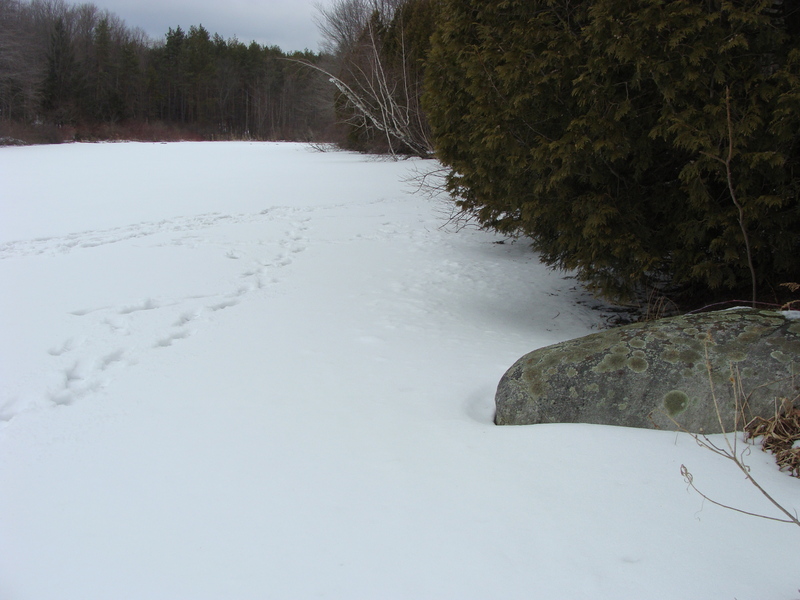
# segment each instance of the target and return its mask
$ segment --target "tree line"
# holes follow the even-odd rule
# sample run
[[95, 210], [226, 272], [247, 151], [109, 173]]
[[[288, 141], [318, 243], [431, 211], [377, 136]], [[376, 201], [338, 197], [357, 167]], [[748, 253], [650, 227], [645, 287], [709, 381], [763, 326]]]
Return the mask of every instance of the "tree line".
[[319, 63], [321, 55], [310, 51], [286, 53], [278, 47], [223, 39], [200, 25], [168, 30], [163, 40], [151, 40], [139, 29], [129, 27], [115, 15], [92, 4], [71, 5], [61, 0], [0, 0], [0, 124], [48, 125], [76, 132], [101, 133], [106, 128], [127, 124], [129, 131], [145, 124], [162, 124], [207, 139], [243, 138], [304, 140], [324, 136], [332, 122], [332, 101], [327, 100], [321, 75], [300, 63]]

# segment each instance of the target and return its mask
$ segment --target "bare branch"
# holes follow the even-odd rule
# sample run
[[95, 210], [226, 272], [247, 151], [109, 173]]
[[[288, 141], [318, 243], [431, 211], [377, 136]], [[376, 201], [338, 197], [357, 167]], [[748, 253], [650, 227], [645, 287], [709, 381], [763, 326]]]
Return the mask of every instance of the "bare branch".
[[696, 487], [693, 480], [693, 476], [689, 470], [682, 463], [681, 468], [681, 474], [689, 486], [705, 500], [717, 506], [747, 515], [788, 524], [797, 523], [797, 519], [793, 518], [789, 519], [782, 519], [761, 514], [747, 511], [716, 501], [705, 494]]
[[752, 296], [752, 306], [755, 308], [757, 300], [757, 279], [756, 272], [753, 261], [749, 235], [745, 223], [744, 208], [737, 195], [733, 181], [732, 165], [732, 161], [734, 154], [734, 135], [731, 111], [730, 88], [726, 85], [726, 108], [728, 143], [727, 155], [724, 159], [713, 154], [703, 151], [699, 152], [703, 155], [719, 162], [725, 166], [727, 183], [728, 189], [732, 200], [738, 211], [738, 220], [744, 240], [749, 269], [751, 274]]
[[347, 100], [358, 113], [362, 117], [378, 130], [385, 133], [391, 139], [395, 139], [414, 151], [415, 155], [425, 158], [432, 156], [433, 150], [426, 142], [417, 139], [407, 124], [397, 117], [400, 110], [386, 82], [378, 56], [376, 67], [371, 73], [377, 80], [373, 79], [358, 66], [362, 78], [358, 82], [360, 88], [358, 91], [349, 85], [341, 78], [334, 75], [329, 71], [308, 61], [297, 59], [282, 59], [298, 63], [323, 73]]
[[721, 447], [711, 442], [707, 436], [696, 434], [690, 434], [700, 446], [734, 463], [745, 476], [748, 481], [775, 507], [788, 518], [782, 519], [749, 512], [723, 504], [712, 499], [698, 490], [694, 484], [692, 475], [685, 466], [681, 464], [681, 473], [689, 485], [705, 499], [714, 504], [741, 513], [766, 519], [800, 526], [800, 520], [770, 495], [753, 476], [749, 468], [743, 460], [744, 452], [749, 452], [749, 448], [740, 454], [737, 443], [736, 430], [740, 420], [744, 422], [744, 414], [746, 402], [741, 376], [731, 363], [731, 382], [733, 387], [736, 419], [733, 435], [734, 439], [732, 443], [722, 418], [717, 395], [714, 386], [712, 368], [708, 353], [708, 344], [712, 341], [709, 333], [706, 342], [706, 362], [712, 398], [726, 448]]

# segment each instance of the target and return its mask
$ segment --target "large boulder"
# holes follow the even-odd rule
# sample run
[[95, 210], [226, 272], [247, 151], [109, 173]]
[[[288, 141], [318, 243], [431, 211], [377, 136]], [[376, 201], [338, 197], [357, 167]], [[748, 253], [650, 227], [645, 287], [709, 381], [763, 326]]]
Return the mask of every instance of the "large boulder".
[[[495, 422], [500, 426], [545, 423], [590, 423], [706, 433], [721, 433], [720, 417], [726, 432], [743, 423], [736, 420], [737, 406], [744, 409], [745, 418], [774, 415], [778, 398], [796, 398], [800, 387], [800, 322], [790, 313], [739, 308], [725, 311], [682, 316], [624, 326], [540, 349], [523, 356], [503, 376], [497, 389]], [[735, 394], [732, 380], [741, 380], [741, 391]]]

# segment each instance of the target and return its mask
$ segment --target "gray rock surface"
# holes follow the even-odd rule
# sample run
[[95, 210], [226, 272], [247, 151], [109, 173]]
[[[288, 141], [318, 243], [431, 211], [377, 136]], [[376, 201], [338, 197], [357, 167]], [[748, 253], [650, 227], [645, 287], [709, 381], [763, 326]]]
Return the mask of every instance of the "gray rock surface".
[[497, 389], [495, 422], [500, 426], [545, 423], [589, 423], [718, 434], [721, 429], [712, 393], [712, 382], [725, 429], [730, 432], [734, 428], [737, 401], [731, 382], [733, 369], [740, 374], [746, 402], [746, 417], [774, 415], [777, 398], [796, 398], [800, 389], [800, 320], [792, 320], [786, 313], [739, 308], [730, 310], [676, 317], [624, 326], [540, 349], [523, 356], [503, 376]]

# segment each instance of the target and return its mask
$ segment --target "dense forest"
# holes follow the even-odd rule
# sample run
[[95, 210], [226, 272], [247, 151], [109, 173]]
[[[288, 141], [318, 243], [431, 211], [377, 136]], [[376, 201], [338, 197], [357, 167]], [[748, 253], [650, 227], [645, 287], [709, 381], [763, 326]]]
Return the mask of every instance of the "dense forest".
[[336, 142], [342, 147], [363, 151], [430, 156], [433, 148], [421, 103], [424, 63], [435, 24], [434, 12], [439, 0], [333, 0], [318, 10], [323, 52], [283, 52], [279, 47], [223, 38], [200, 25], [170, 29], [161, 40], [150, 39], [140, 29], [128, 27], [119, 17], [90, 3], [70, 4], [62, 0], [0, 0], [0, 137], [17, 137], [36, 143], [83, 139], [256, 139]]
[[201, 25], [170, 29], [162, 40], [151, 40], [140, 30], [131, 28], [113, 14], [90, 4], [68, 4], [62, 0], [0, 0], [0, 136], [18, 132], [39, 142], [114, 137], [193, 137], [199, 139], [229, 139], [233, 138], [309, 140], [327, 136], [333, 122], [331, 93], [320, 73], [301, 63], [318, 64], [323, 56], [312, 52], [285, 53], [278, 47], [223, 39]]

